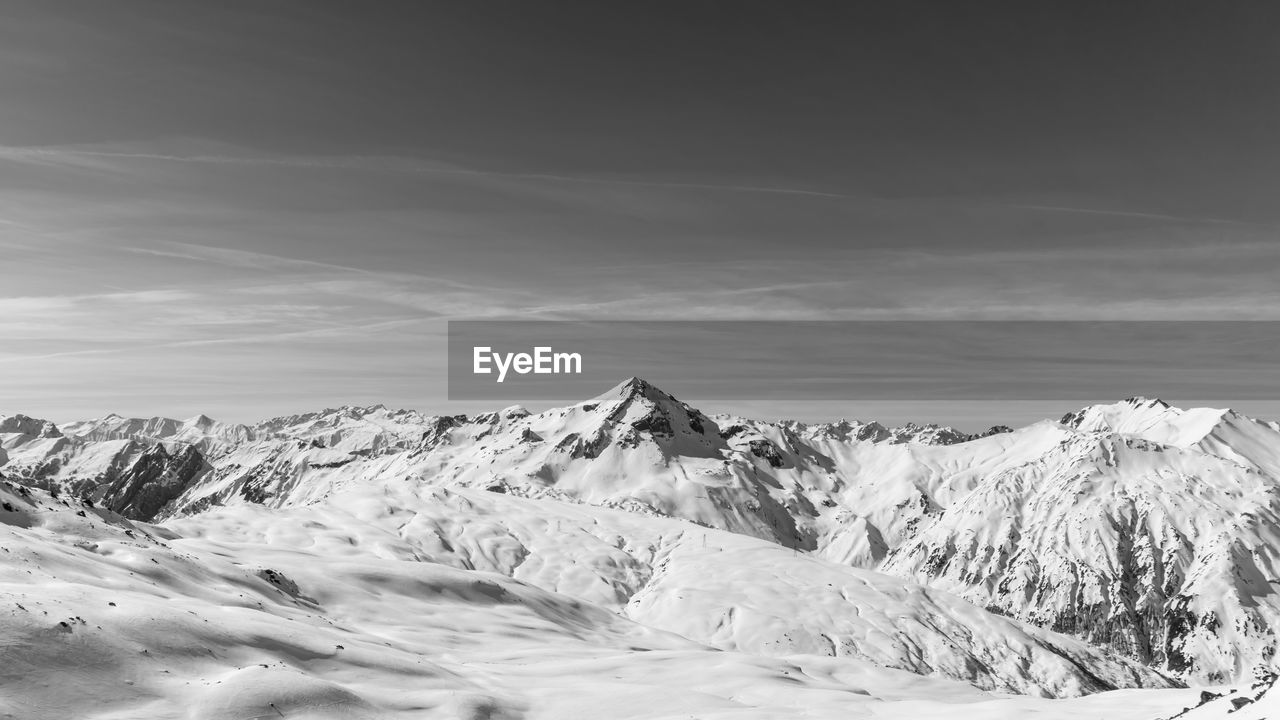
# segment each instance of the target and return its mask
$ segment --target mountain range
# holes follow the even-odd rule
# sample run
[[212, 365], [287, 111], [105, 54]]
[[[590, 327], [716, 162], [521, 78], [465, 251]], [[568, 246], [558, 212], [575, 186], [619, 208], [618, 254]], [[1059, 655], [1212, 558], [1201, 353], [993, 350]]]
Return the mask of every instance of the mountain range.
[[[371, 717], [398, 712], [381, 701], [396, 658], [338, 666], [298, 639], [320, 633], [340, 646], [372, 648], [385, 637], [406, 657], [436, 663], [436, 678], [459, 673], [458, 658], [511, 670], [513, 661], [468, 655], [468, 634], [495, 633], [482, 616], [500, 611], [503, 642], [555, 648], [556, 663], [639, 652], [620, 674], [636, 673], [665, 652], [675, 668], [720, 663], [728, 675], [792, 677], [797, 706], [841, 716], [856, 689], [912, 718], [926, 716], [910, 697], [954, 697], [972, 711], [1008, 712], [1009, 695], [1062, 698], [1142, 692], [1182, 709], [1183, 687], [1246, 683], [1274, 659], [1280, 607], [1280, 426], [1228, 410], [1180, 409], [1142, 397], [1075, 410], [1056, 420], [970, 435], [951, 428], [852, 421], [812, 424], [705, 414], [645, 381], [633, 378], [586, 402], [533, 414], [518, 406], [471, 417], [349, 406], [246, 424], [115, 416], [61, 425], [22, 415], [0, 416], [1, 528], [9, 532], [0, 561], [41, 581], [5, 585], [27, 609], [115, 591], [183, 599], [184, 612], [206, 617], [227, 603], [279, 619], [288, 631], [238, 625], [219, 642], [148, 600], [146, 616], [175, 624], [170, 641], [123, 624], [93, 645], [102, 662], [126, 654], [126, 647], [242, 647], [270, 656], [263, 674], [294, 673], [300, 709], [330, 694]], [[561, 706], [530, 690], [549, 678], [471, 688], [475, 717], [552, 717]], [[207, 717], [232, 717], [237, 697], [270, 694], [274, 681], [245, 676], [243, 659], [168, 667], [191, 684], [231, 671], [242, 688], [229, 699], [206, 687]], [[9, 627], [22, 640], [0, 651], [0, 677], [28, 683], [50, 668], [31, 654], [47, 624]], [[705, 675], [693, 673], [673, 698], [712, 696], [752, 708], [748, 686], [710, 692]], [[475, 615], [470, 631], [445, 623], [439, 602]], [[431, 619], [421, 626], [388, 617], [400, 603]], [[932, 683], [892, 697], [884, 690], [908, 675]], [[420, 703], [433, 712], [466, 714], [437, 697]], [[162, 705], [169, 692], [151, 678], [147, 691]], [[791, 716], [785, 701], [758, 717]], [[104, 690], [121, 679], [99, 667]], [[168, 568], [143, 575], [134, 562]], [[74, 575], [75, 591], [52, 591]], [[138, 708], [119, 692], [121, 713]]]

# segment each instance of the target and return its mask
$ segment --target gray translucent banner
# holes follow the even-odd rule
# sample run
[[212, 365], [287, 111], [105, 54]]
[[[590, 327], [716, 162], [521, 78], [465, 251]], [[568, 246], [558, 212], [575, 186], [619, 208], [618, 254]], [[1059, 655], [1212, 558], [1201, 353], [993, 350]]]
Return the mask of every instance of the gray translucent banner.
[[703, 399], [757, 400], [982, 400], [1122, 398], [1135, 395], [1208, 398], [1224, 401], [1280, 398], [1280, 323], [1264, 321], [1116, 322], [1058, 321], [450, 321], [448, 333], [449, 399], [454, 400], [575, 400], [590, 397], [631, 376], [639, 376], [679, 396]]

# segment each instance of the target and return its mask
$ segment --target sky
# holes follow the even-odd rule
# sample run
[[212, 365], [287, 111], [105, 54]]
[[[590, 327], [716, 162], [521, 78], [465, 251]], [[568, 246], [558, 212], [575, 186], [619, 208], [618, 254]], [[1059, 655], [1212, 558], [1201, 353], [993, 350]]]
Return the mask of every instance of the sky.
[[[1152, 320], [1280, 319], [1279, 264], [1280, 44], [1273, 41], [1280, 8], [1260, 3], [1086, 3], [466, 2], [249, 2], [5, 0], [0, 10], [0, 410], [63, 420], [112, 413], [249, 420], [323, 407], [379, 402], [437, 413], [486, 409], [447, 401], [444, 347], [448, 319], [1107, 319]], [[762, 404], [747, 397], [707, 408], [809, 418], [857, 416], [981, 425], [1061, 414], [1080, 403], [892, 403]], [[1263, 398], [1237, 407], [1280, 416]]]

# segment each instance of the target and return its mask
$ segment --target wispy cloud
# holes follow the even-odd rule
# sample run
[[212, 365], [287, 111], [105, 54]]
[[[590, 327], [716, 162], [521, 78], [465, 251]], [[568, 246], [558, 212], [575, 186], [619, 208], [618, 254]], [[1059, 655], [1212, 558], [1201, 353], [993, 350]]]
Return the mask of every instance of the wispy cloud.
[[30, 363], [61, 358], [97, 355], [106, 355], [121, 352], [122, 348], [98, 348], [92, 349], [62, 351], [38, 354], [22, 354], [0, 355], [0, 363]]
[[200, 262], [210, 262], [233, 268], [262, 270], [267, 271], [290, 269], [336, 271], [366, 275], [376, 275], [376, 273], [356, 267], [312, 260], [285, 257], [261, 252], [172, 241], [166, 241], [155, 247], [124, 247], [119, 249], [124, 252]]
[[26, 313], [54, 311], [74, 308], [99, 307], [103, 304], [113, 305], [138, 304], [150, 306], [155, 304], [177, 302], [191, 299], [194, 295], [187, 291], [176, 289], [150, 289], [136, 291], [105, 293], [58, 295], [0, 297], [0, 314], [22, 315]]
[[67, 164], [78, 164], [77, 161], [98, 159], [107, 160], [130, 160], [201, 164], [323, 169], [374, 169], [373, 158], [357, 157], [279, 157], [223, 155], [180, 155], [150, 152], [99, 150], [76, 147], [42, 146], [25, 147], [15, 146], [0, 146], [0, 158], [16, 161], [50, 165]]
[[[475, 292], [498, 291], [504, 288], [409, 272], [377, 271], [350, 265], [285, 256], [258, 251], [163, 240], [152, 247], [121, 247], [123, 252], [204, 263], [212, 263], [235, 269], [261, 270], [266, 272], [295, 271], [306, 273], [320, 272], [345, 276], [351, 275], [371, 280], [381, 280], [391, 284], [398, 281], [429, 284], [434, 287], [443, 287]], [[323, 286], [315, 285], [286, 284], [291, 287], [316, 289]]]
[[202, 347], [222, 345], [255, 344], [267, 344], [319, 338], [350, 340], [391, 330], [420, 325], [431, 320], [430, 318], [403, 318], [378, 322], [364, 322], [288, 332], [212, 338], [200, 340], [191, 340], [157, 344], [150, 349], [169, 348]]
[[1123, 209], [1083, 206], [1004, 202], [979, 198], [886, 197], [867, 192], [847, 192], [825, 188], [714, 182], [696, 182], [656, 178], [636, 178], [471, 168], [409, 156], [363, 155], [309, 156], [229, 153], [207, 154], [183, 154], [68, 146], [23, 147], [19, 146], [0, 146], [0, 158], [47, 165], [83, 166], [86, 161], [131, 161], [327, 171], [355, 171], [466, 178], [485, 178], [589, 186], [664, 190], [685, 190], [806, 197], [898, 205], [914, 202], [943, 207], [988, 206], [1047, 213], [1140, 219], [1167, 222], [1271, 228], [1276, 226], [1225, 218], [1171, 214], [1138, 209]]
[[808, 188], [744, 184], [635, 179], [533, 172], [515, 172], [467, 168], [425, 162], [414, 158], [387, 156], [326, 156], [314, 157], [246, 155], [186, 155], [144, 152], [101, 150], [67, 147], [0, 147], [0, 158], [46, 164], [64, 164], [87, 159], [151, 161], [157, 162], [325, 170], [355, 170], [525, 180], [609, 186], [668, 189], [681, 189], [804, 196], [838, 199], [865, 199], [867, 196]]
[[1062, 206], [1026, 204], [1006, 204], [1007, 207], [1037, 211], [1111, 217], [1121, 217], [1167, 221], [1182, 223], [1215, 224], [1259, 228], [1274, 228], [1274, 225], [1263, 224], [1218, 218], [1195, 216], [1186, 216], [1147, 212]]

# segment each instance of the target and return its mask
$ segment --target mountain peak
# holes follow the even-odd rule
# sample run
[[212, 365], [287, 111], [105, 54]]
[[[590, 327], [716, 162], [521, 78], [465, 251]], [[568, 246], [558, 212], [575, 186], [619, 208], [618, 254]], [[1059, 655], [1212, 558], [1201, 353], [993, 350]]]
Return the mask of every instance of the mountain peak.
[[632, 376], [607, 392], [579, 406], [587, 412], [599, 412], [605, 426], [623, 426], [625, 431], [670, 438], [687, 434], [701, 439], [697, 448], [685, 448], [688, 452], [701, 455], [707, 451], [707, 437], [718, 437], [719, 427], [699, 411], [645, 380]]
[[[1073, 430], [1092, 433], [1099, 432], [1138, 436], [1153, 442], [1180, 447], [1189, 447], [1216, 437], [1219, 443], [1225, 436], [1233, 439], [1227, 444], [1260, 447], [1271, 445], [1273, 428], [1232, 410], [1223, 408], [1195, 407], [1185, 409], [1173, 406], [1157, 398], [1135, 396], [1116, 403], [1092, 405], [1066, 414], [1059, 423]], [[1254, 440], [1245, 440], [1241, 433], [1251, 436], [1258, 435]]]
[[615, 389], [619, 391], [632, 394], [639, 393], [646, 393], [653, 390], [658, 390], [661, 392], [657, 387], [645, 380], [636, 376], [632, 376], [618, 385]]
[[615, 386], [610, 390], [589, 401], [595, 403], [620, 399], [624, 400], [644, 398], [656, 403], [675, 403], [680, 404], [677, 399], [646, 380], [633, 376]]
[[48, 438], [61, 437], [62, 433], [51, 421], [35, 418], [22, 414], [18, 414], [10, 416], [0, 416], [0, 433], [17, 433]]
[[1060, 420], [1060, 424], [1080, 430], [1099, 430], [1109, 426], [1114, 428], [1120, 424], [1156, 420], [1179, 414], [1183, 412], [1158, 398], [1143, 396], [1133, 396], [1118, 402], [1093, 404], [1065, 414]]
[[1125, 403], [1139, 407], [1151, 407], [1170, 408], [1171, 406], [1160, 398], [1141, 396], [1134, 396], [1124, 400]]
[[502, 418], [522, 418], [531, 415], [530, 411], [521, 405], [517, 404], [506, 407], [497, 414]]
[[204, 414], [199, 414], [186, 420], [184, 424], [188, 426], [195, 427], [201, 429], [207, 429], [215, 425], [216, 421]]

